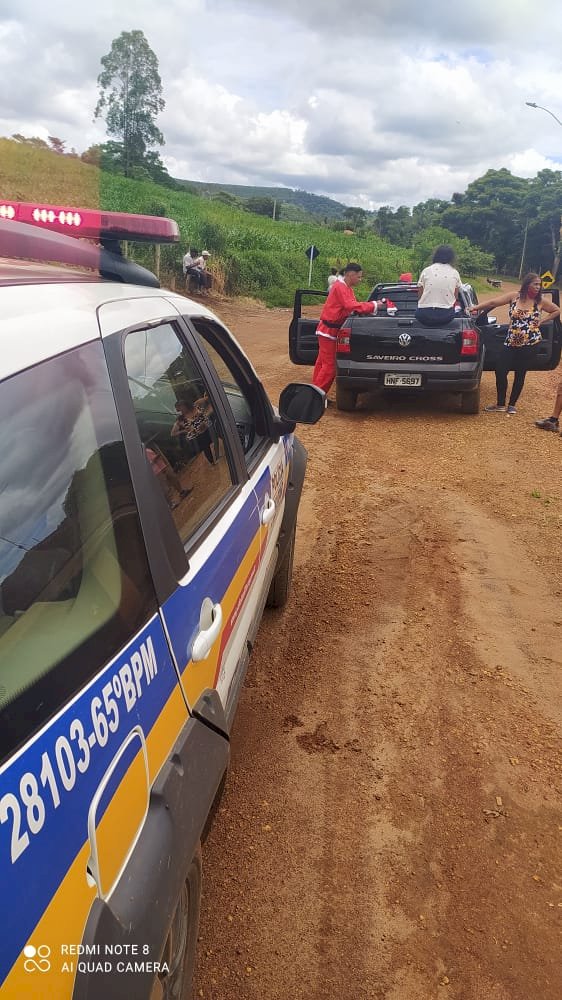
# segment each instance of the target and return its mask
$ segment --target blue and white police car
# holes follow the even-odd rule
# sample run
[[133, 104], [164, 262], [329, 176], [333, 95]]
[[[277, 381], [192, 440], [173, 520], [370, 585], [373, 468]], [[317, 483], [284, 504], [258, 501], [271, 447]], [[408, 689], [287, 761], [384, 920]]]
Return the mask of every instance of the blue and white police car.
[[177, 998], [189, 996], [197, 934], [201, 880], [201, 842], [228, 767], [230, 729], [251, 648], [266, 603], [281, 607], [289, 592], [298, 507], [307, 455], [293, 432], [296, 420], [315, 424], [325, 408], [324, 393], [310, 385], [288, 385], [274, 411], [253, 367], [225, 326], [204, 306], [161, 288], [153, 275], [120, 255], [120, 240], [176, 241], [177, 225], [166, 219], [0, 201], [0, 603], [0, 875], [5, 924], [0, 943], [0, 986], [2, 998]]

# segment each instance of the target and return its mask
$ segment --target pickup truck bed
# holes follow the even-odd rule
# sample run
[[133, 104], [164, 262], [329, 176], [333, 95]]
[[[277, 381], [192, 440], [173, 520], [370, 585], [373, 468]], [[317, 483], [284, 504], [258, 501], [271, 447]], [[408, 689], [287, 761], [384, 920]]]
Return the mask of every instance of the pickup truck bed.
[[[339, 409], [354, 410], [359, 394], [379, 389], [387, 391], [445, 391], [460, 394], [462, 413], [478, 413], [481, 381], [482, 370], [493, 370], [498, 352], [505, 338], [506, 326], [498, 324], [494, 318], [484, 317], [476, 323], [467, 310], [478, 301], [470, 285], [463, 286], [457, 315], [450, 323], [440, 327], [425, 327], [414, 318], [417, 302], [417, 285], [378, 284], [372, 291], [370, 299], [390, 298], [399, 311], [393, 317], [382, 310], [375, 316], [352, 315], [339, 330], [336, 360], [336, 401]], [[302, 303], [305, 296], [326, 298], [326, 292], [297, 290], [294, 311], [289, 331], [289, 354], [295, 364], [314, 364], [317, 354], [316, 319], [302, 317]], [[554, 369], [561, 359], [562, 327], [557, 319], [542, 328], [543, 340], [537, 358], [537, 370]], [[558, 290], [551, 289], [553, 299], [558, 305]]]

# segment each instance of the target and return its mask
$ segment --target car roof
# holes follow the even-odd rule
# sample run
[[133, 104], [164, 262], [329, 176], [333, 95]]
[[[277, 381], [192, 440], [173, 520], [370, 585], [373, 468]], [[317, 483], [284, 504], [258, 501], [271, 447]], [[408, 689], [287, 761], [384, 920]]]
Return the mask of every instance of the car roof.
[[93, 273], [89, 275], [67, 269], [0, 259], [0, 380], [8, 376], [77, 346], [137, 324], [176, 314], [215, 318], [209, 310], [183, 296], [164, 289], [102, 280]]

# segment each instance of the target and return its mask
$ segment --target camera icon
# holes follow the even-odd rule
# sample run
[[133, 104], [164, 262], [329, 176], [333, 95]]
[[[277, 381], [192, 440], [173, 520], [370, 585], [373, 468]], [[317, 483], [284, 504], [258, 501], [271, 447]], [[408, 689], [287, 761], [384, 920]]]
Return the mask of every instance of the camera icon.
[[24, 967], [25, 971], [30, 973], [37, 972], [45, 973], [49, 971], [51, 967], [50, 958], [51, 950], [49, 946], [45, 945], [40, 945], [37, 947], [31, 944], [27, 944], [23, 950], [23, 955], [25, 956]]

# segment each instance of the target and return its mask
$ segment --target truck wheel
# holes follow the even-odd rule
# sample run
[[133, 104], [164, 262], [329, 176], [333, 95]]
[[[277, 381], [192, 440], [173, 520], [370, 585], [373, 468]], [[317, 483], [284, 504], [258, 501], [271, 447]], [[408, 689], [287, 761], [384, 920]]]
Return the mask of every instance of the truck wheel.
[[172, 919], [160, 961], [169, 967], [169, 972], [159, 973], [154, 982], [151, 997], [161, 1000], [188, 1000], [192, 995], [192, 982], [195, 966], [195, 957], [199, 925], [201, 890], [201, 873], [202, 867], [200, 844], [193, 858]]
[[276, 570], [275, 574], [271, 582], [266, 602], [266, 607], [277, 608], [284, 607], [287, 602], [291, 588], [296, 528], [295, 524], [281, 564]]
[[338, 410], [350, 412], [355, 410], [357, 399], [357, 392], [351, 389], [345, 388], [341, 386], [336, 382], [336, 405]]
[[461, 398], [461, 412], [465, 414], [478, 414], [480, 409], [480, 386], [477, 388], [468, 392], [462, 393]]

